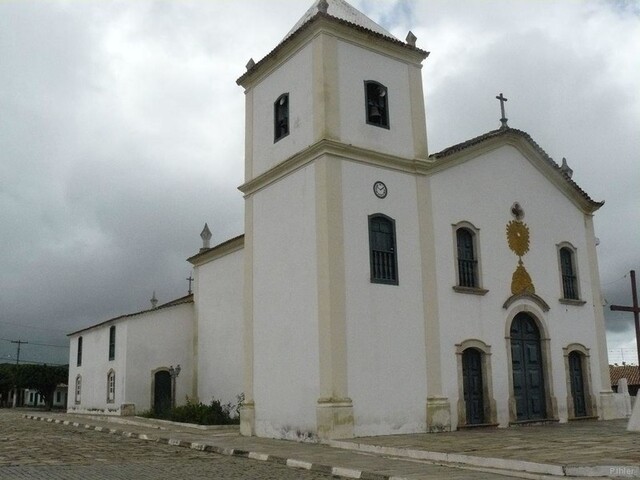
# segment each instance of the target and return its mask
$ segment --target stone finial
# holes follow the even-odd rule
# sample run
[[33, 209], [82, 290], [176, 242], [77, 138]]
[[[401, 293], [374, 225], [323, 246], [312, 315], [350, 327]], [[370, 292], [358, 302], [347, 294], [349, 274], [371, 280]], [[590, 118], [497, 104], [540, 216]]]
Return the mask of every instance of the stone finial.
[[566, 158], [562, 157], [562, 164], [560, 168], [561, 172], [568, 176], [568, 178], [572, 178], [573, 171], [568, 165]]
[[209, 228], [207, 223], [205, 223], [204, 227], [200, 235], [202, 239], [203, 243], [203, 245], [201, 249], [200, 250], [201, 252], [210, 248], [210, 241], [212, 237], [212, 234]]
[[152, 309], [156, 309], [157, 307], [158, 301], [156, 297], [156, 293], [154, 289], [152, 297], [150, 300]]
[[622, 378], [618, 380], [618, 386], [617, 393], [629, 395], [628, 385], [628, 381], [626, 378]]
[[254, 62], [253, 58], [250, 58], [246, 65], [246, 67], [247, 71], [251, 69], [255, 66], [255, 60]]
[[327, 14], [329, 4], [327, 0], [320, 0], [318, 3], [317, 7], [318, 11], [324, 14]]
[[414, 47], [416, 46], [416, 42], [417, 38], [413, 33], [412, 31], [409, 31], [406, 37], [406, 43]]

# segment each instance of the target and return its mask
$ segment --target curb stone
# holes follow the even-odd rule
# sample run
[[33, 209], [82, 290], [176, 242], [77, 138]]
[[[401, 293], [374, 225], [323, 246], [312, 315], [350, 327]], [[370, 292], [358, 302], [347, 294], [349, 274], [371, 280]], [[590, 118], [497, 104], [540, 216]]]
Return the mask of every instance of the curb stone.
[[202, 443], [185, 441], [177, 439], [165, 438], [114, 429], [88, 424], [33, 415], [25, 414], [22, 416], [27, 419], [82, 428], [89, 430], [164, 444], [230, 456], [245, 458], [279, 464], [289, 468], [310, 470], [333, 475], [335, 477], [368, 480], [406, 480], [402, 477], [392, 476], [343, 467], [309, 462], [292, 458], [249, 451], [240, 449], [224, 448]]

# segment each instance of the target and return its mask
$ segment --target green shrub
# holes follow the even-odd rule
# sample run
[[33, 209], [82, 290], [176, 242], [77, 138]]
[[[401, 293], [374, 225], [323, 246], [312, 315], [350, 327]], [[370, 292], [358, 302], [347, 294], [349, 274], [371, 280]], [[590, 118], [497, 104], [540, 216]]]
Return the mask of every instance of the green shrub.
[[178, 422], [205, 425], [228, 425], [239, 424], [239, 418], [238, 411], [240, 404], [240, 395], [239, 397], [239, 405], [233, 405], [229, 403], [223, 405], [219, 400], [213, 399], [209, 405], [206, 405], [201, 402], [194, 402], [187, 397], [186, 404], [161, 412], [156, 413], [151, 410], [142, 413], [141, 416], [148, 418], [156, 418]]

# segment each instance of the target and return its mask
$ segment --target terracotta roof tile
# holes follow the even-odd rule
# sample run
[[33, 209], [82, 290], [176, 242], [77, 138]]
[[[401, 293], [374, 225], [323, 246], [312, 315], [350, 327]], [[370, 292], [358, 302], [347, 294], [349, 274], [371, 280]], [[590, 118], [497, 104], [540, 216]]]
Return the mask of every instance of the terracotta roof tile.
[[628, 382], [628, 385], [640, 385], [640, 368], [635, 365], [624, 365], [620, 366], [616, 365], [609, 365], [610, 377], [612, 386], [617, 386], [619, 379], [626, 378]]

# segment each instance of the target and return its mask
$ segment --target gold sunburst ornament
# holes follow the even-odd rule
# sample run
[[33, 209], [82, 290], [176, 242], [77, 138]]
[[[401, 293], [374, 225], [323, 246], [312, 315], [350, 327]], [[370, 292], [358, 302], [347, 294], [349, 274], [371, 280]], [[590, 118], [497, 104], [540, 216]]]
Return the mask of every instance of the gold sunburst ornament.
[[511, 220], [506, 226], [506, 235], [509, 248], [519, 257], [517, 266], [512, 276], [511, 291], [513, 295], [524, 294], [535, 294], [535, 288], [529, 274], [526, 270], [523, 263], [522, 258], [529, 250], [530, 240], [530, 234], [528, 226], [520, 220], [525, 214], [517, 202], [511, 210], [516, 220]]
[[529, 250], [529, 229], [526, 224], [518, 220], [511, 220], [506, 227], [506, 231], [509, 248], [517, 255], [520, 257], [524, 256]]

